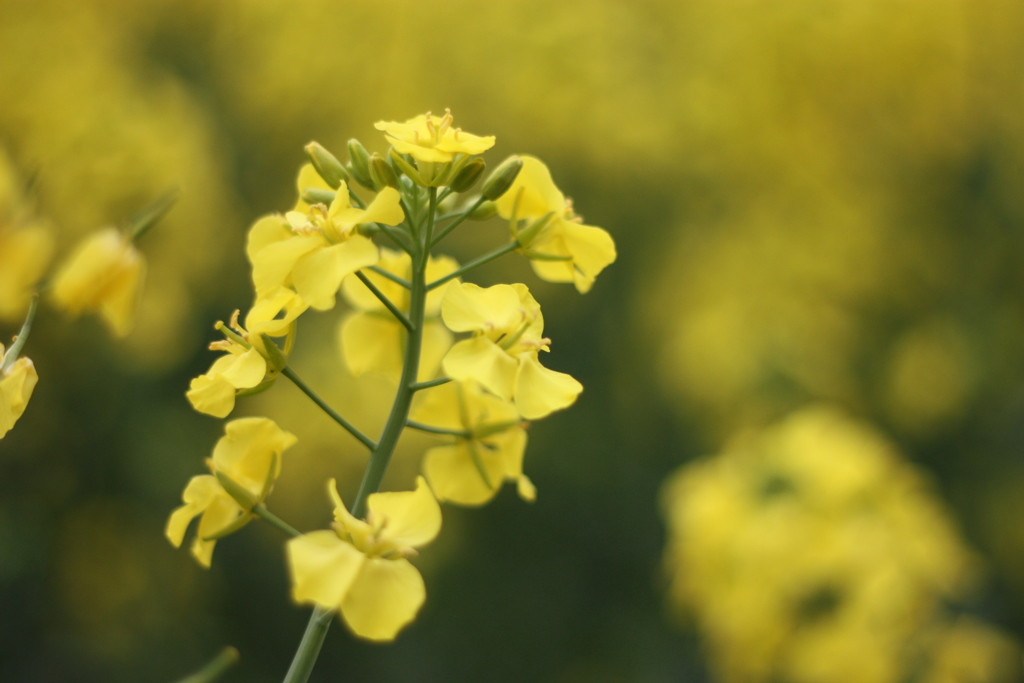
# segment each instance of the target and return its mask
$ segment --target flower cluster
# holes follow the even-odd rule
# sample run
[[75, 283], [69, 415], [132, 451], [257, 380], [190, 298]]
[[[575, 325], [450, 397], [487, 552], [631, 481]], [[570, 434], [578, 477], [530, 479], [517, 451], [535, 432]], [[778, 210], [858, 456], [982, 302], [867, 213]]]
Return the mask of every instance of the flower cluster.
[[[296, 203], [291, 210], [259, 218], [249, 231], [246, 249], [251, 265], [254, 302], [242, 325], [240, 312], [215, 327], [225, 336], [210, 347], [223, 353], [204, 374], [194, 379], [186, 396], [197, 410], [220, 418], [232, 413], [237, 397], [268, 389], [282, 373], [371, 452], [368, 467], [351, 507], [344, 505], [333, 479], [327, 486], [334, 505], [334, 529], [300, 534], [266, 509], [265, 500], [280, 469], [280, 454], [295, 438], [264, 417], [232, 421], [208, 463], [212, 473], [193, 478], [167, 525], [167, 537], [180, 546], [191, 519], [202, 515], [191, 551], [207, 567], [215, 542], [258, 515], [293, 537], [286, 546], [294, 600], [317, 606], [311, 628], [335, 611], [355, 635], [372, 640], [392, 640], [415, 616], [426, 597], [423, 579], [409, 558], [439, 534], [442, 502], [474, 506], [490, 501], [507, 481], [514, 483], [521, 498], [532, 502], [537, 490], [523, 471], [527, 423], [573, 405], [583, 388], [578, 381], [541, 363], [541, 353], [550, 350], [540, 306], [525, 284], [499, 284], [485, 288], [462, 280], [477, 267], [512, 251], [524, 255], [542, 280], [573, 283], [581, 293], [590, 289], [601, 270], [615, 260], [614, 242], [604, 229], [583, 225], [541, 161], [513, 155], [488, 174], [481, 155], [495, 144], [495, 138], [462, 132], [447, 110], [442, 117], [428, 113], [405, 122], [376, 123], [390, 147], [386, 154], [369, 153], [358, 140], [349, 141], [347, 164], [315, 142], [306, 147], [309, 162], [299, 170]], [[377, 440], [371, 439], [326, 404], [288, 365], [297, 324], [304, 312], [333, 310], [340, 292], [349, 309], [339, 322], [339, 357], [352, 375], [377, 374], [398, 383], [390, 416]], [[434, 251], [440, 241], [465, 221], [483, 221], [496, 215], [508, 222], [509, 238], [503, 246], [464, 265]], [[418, 429], [444, 440], [427, 451], [414, 491], [377, 492], [402, 430]]]
[[761, 681], [891, 683], [908, 680], [960, 680], [958, 669], [979, 672], [969, 680], [1003, 680], [996, 672], [1016, 656], [1006, 637], [976, 621], [946, 614], [943, 605], [962, 601], [969, 593], [977, 565], [919, 470], [901, 459], [892, 446], [872, 429], [829, 409], [812, 407], [761, 433], [743, 436], [717, 456], [687, 465], [673, 475], [661, 493], [669, 534], [665, 563], [671, 579], [671, 604], [695, 617], [718, 677], [721, 681]]

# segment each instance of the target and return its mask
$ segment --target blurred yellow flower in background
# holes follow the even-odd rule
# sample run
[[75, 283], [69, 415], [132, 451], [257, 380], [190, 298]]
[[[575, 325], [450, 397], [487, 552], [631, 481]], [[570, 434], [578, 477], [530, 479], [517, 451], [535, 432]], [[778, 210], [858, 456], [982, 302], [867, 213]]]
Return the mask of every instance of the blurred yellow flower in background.
[[97, 312], [115, 336], [122, 337], [131, 332], [139, 305], [146, 268], [144, 258], [136, 248], [131, 238], [122, 234], [115, 228], [107, 228], [92, 234], [79, 245], [54, 276], [52, 287], [52, 298], [57, 306], [76, 316], [84, 312]]
[[[32, 361], [26, 357], [20, 357], [12, 362], [9, 366], [0, 371], [0, 440], [6, 435], [25, 411], [29, 400], [38, 381], [38, 376]], [[4, 346], [0, 343], [0, 360], [4, 359], [5, 351]]]
[[357, 519], [349, 513], [337, 492], [335, 481], [331, 478], [328, 488], [334, 502], [334, 530], [308, 533], [287, 541], [287, 550], [294, 599], [299, 602], [315, 604], [330, 610], [336, 609], [354, 634], [370, 640], [384, 641], [393, 640], [400, 630], [414, 619], [426, 597], [425, 587], [420, 572], [405, 558], [416, 555], [416, 549], [430, 543], [439, 533], [441, 526], [440, 508], [424, 479], [419, 477], [414, 491], [375, 493], [368, 497], [366, 521]]
[[693, 613], [716, 672], [723, 681], [758, 681], [898, 683], [943, 656], [950, 643], [928, 648], [921, 638], [947, 621], [943, 603], [970, 597], [978, 565], [919, 469], [903, 461], [890, 443], [866, 425], [828, 408], [809, 408], [764, 431], [742, 435], [717, 456], [683, 466], [662, 490], [662, 505], [670, 531], [665, 564], [671, 578], [670, 600], [678, 610]]

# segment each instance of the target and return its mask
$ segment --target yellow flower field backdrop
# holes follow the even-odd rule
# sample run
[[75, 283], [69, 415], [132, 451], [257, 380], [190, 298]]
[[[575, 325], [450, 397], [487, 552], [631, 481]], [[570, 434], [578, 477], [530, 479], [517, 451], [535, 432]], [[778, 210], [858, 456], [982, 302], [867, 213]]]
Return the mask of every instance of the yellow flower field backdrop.
[[[1007, 1], [903, 0], [456, 2], [110, 1], [0, 0], [0, 343], [9, 346], [29, 302], [18, 292], [48, 263], [63, 264], [82, 239], [130, 217], [172, 186], [182, 191], [178, 205], [141, 241], [146, 283], [134, 330], [116, 341], [96, 315], [75, 320], [50, 305], [41, 309], [25, 352], [40, 377], [29, 403], [0, 444], [0, 679], [16, 681], [172, 681], [195, 669], [229, 643], [243, 656], [223, 680], [280, 681], [309, 614], [289, 599], [287, 559], [275, 530], [255, 523], [219, 543], [207, 572], [162, 537], [168, 515], [224, 428], [184, 397], [192, 379], [213, 372], [213, 322], [251, 305], [245, 233], [259, 216], [293, 205], [303, 145], [315, 139], [340, 156], [351, 136], [384, 154], [388, 144], [372, 124], [452, 109], [460, 126], [498, 142], [484, 157], [492, 169], [509, 153], [537, 154], [587, 224], [612, 235], [619, 257], [594, 280], [559, 285], [540, 280], [523, 257], [508, 256], [480, 270], [481, 285], [522, 280], [544, 308], [544, 335], [557, 340], [542, 360], [585, 386], [573, 409], [531, 426], [524, 466], [537, 498], [526, 504], [510, 484], [479, 510], [444, 506], [444, 532], [413, 561], [431, 589], [419, 617], [389, 646], [373, 646], [332, 629], [312, 680], [409, 681], [1019, 681], [1024, 618], [1024, 98], [1024, 8]], [[275, 512], [303, 531], [325, 528], [333, 512], [321, 482], [334, 477], [343, 501], [351, 501], [366, 454], [292, 386], [280, 381], [269, 392], [238, 400], [231, 418], [268, 415], [298, 441], [287, 450], [274, 493]], [[344, 344], [345, 326], [366, 323], [375, 304], [348, 286], [332, 311], [300, 322], [293, 363], [341, 413], [371, 434], [383, 425], [394, 386], [378, 372], [395, 361]], [[422, 453], [443, 443], [428, 434], [407, 434], [384, 482], [389, 490], [414, 488]], [[508, 239], [501, 224], [468, 222], [452, 235], [453, 255], [463, 261]], [[369, 370], [356, 379], [345, 370], [346, 352]]]

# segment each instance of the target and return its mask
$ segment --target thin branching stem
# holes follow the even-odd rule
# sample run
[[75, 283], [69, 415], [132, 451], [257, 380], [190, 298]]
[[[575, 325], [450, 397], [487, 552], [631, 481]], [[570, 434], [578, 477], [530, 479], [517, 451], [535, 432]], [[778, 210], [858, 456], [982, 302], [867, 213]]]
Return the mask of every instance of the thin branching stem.
[[408, 331], [412, 331], [413, 327], [408, 318], [362, 271], [356, 271], [356, 275], [360, 280], [381, 302], [398, 320]]
[[280, 372], [289, 379], [319, 407], [330, 417], [369, 449], [372, 451], [377, 447], [377, 444], [344, 418], [320, 397], [302, 380], [297, 375], [290, 367], [286, 367]]
[[410, 282], [401, 277], [389, 272], [378, 266], [374, 265], [369, 267], [368, 270], [378, 274], [407, 289], [411, 289], [412, 286]]
[[474, 269], [498, 258], [519, 248], [519, 242], [513, 241], [473, 261], [427, 285], [427, 290], [430, 291]]

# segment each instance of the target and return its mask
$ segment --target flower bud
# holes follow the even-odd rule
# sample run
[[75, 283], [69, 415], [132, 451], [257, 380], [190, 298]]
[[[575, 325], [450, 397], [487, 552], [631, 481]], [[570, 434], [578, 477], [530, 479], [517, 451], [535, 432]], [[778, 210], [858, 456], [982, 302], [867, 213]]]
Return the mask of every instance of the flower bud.
[[329, 206], [334, 200], [336, 196], [336, 192], [317, 188], [306, 188], [302, 193], [301, 197], [303, 201], [310, 205], [315, 204], [325, 204]]
[[270, 336], [265, 333], [261, 333], [260, 337], [263, 343], [262, 348], [263, 354], [274, 372], [281, 372], [287, 365], [287, 358]]
[[556, 215], [554, 211], [550, 211], [516, 234], [516, 239], [522, 247], [527, 247], [548, 227], [556, 221]]
[[486, 180], [483, 185], [481, 194], [488, 200], [496, 200], [509, 190], [519, 173], [523, 165], [523, 161], [520, 157], [512, 155], [497, 167]]
[[497, 214], [497, 205], [492, 201], [488, 201], [483, 202], [471, 212], [468, 218], [472, 220], [486, 220]]
[[468, 162], [455, 176], [451, 181], [449, 185], [453, 191], [461, 193], [466, 191], [473, 187], [482, 176], [486, 167], [485, 163], [482, 158], [477, 157]]
[[247, 490], [232, 479], [222, 471], [218, 470], [215, 473], [216, 478], [225, 492], [229, 494], [239, 505], [244, 511], [250, 511], [258, 502], [256, 498]]
[[411, 161], [406, 159], [392, 148], [389, 153], [390, 159], [395, 168], [406, 176], [415, 183], [426, 188], [427, 184], [418, 170]]
[[358, 140], [353, 138], [347, 143], [349, 154], [351, 167], [350, 168], [351, 176], [358, 182], [365, 187], [369, 188], [373, 187], [370, 177], [369, 168], [369, 155], [366, 149]]
[[349, 173], [337, 158], [317, 142], [313, 141], [304, 148], [308, 157], [319, 175], [332, 188], [337, 189], [343, 181], [347, 183], [350, 179]]
[[398, 177], [393, 167], [378, 153], [374, 153], [369, 159], [369, 171], [373, 189], [379, 191], [386, 187], [398, 188], [399, 184]]

